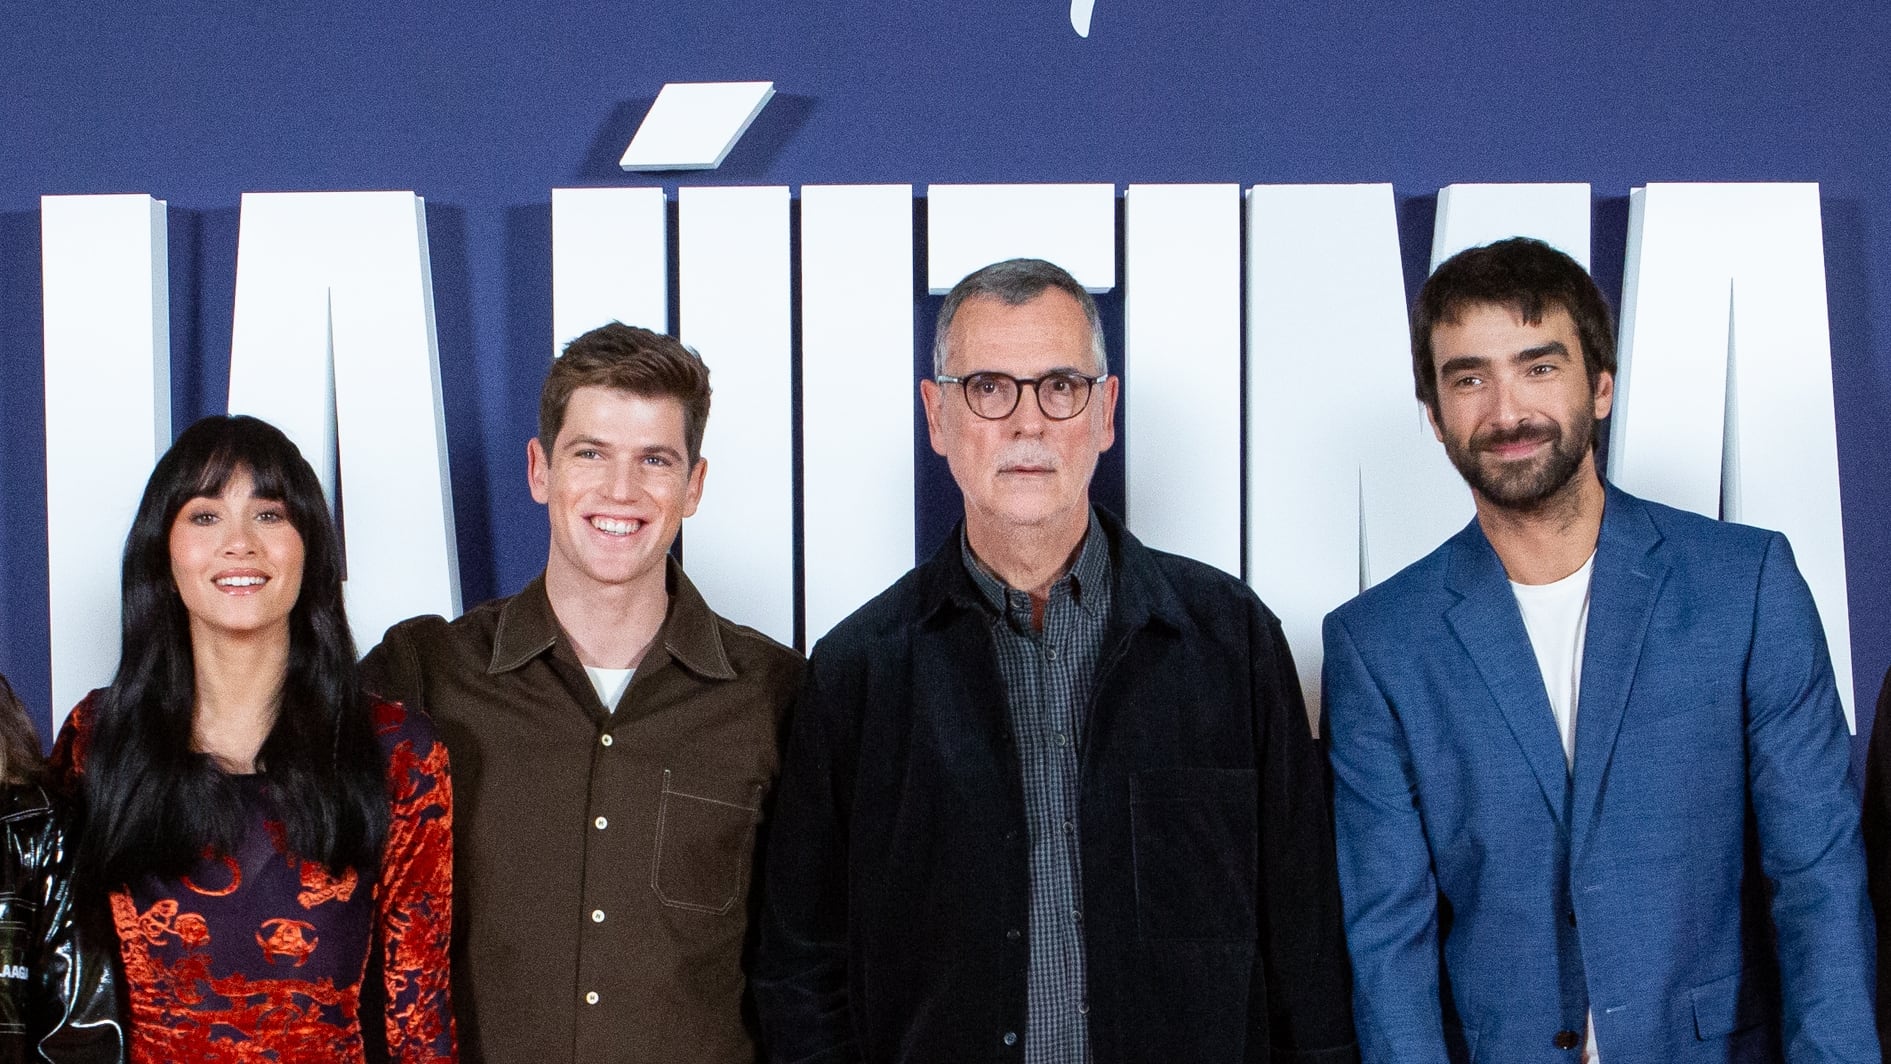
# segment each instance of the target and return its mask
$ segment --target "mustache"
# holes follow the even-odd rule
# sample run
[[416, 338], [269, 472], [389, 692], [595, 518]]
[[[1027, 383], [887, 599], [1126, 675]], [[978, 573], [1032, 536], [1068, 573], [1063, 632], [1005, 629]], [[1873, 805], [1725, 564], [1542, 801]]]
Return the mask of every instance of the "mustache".
[[1522, 443], [1555, 442], [1560, 438], [1560, 432], [1557, 426], [1546, 423], [1527, 423], [1508, 430], [1494, 429], [1479, 433], [1469, 442], [1473, 450], [1484, 450]]
[[1014, 445], [1001, 454], [997, 463], [998, 469], [1003, 469], [1024, 466], [1056, 470], [1059, 465], [1058, 457], [1055, 451], [1041, 443], [1030, 442]]

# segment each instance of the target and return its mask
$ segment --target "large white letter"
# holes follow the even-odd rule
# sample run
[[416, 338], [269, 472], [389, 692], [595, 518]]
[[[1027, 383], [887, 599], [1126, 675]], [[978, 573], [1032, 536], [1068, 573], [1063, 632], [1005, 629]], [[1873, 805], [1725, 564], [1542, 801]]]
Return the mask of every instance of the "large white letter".
[[350, 622], [359, 646], [372, 647], [389, 624], [418, 613], [459, 614], [460, 596], [424, 206], [411, 192], [244, 194], [238, 250], [229, 401], [230, 412], [256, 415], [280, 427], [307, 456], [333, 500], [340, 463]]
[[1591, 189], [1587, 183], [1558, 184], [1457, 184], [1445, 187], [1438, 193], [1431, 263], [1432, 270], [1456, 252], [1520, 234], [1542, 240], [1588, 268], [1591, 242]]
[[1819, 608], [1848, 720], [1853, 714], [1852, 672], [1820, 209], [1816, 184], [1653, 184], [1632, 193], [1618, 372], [1609, 461], [1612, 479], [1628, 490], [1688, 510], [1786, 532]]
[[1223, 185], [1131, 185], [1126, 194], [1125, 345], [1123, 361], [1131, 381], [1125, 395], [1127, 520], [1134, 533], [1152, 546], [1195, 558], [1241, 576], [1241, 266], [1239, 185]]
[[53, 727], [57, 730], [69, 710], [87, 691], [110, 681], [118, 661], [121, 599], [119, 563], [132, 516], [155, 461], [171, 443], [167, 231], [166, 204], [146, 195], [42, 197], [42, 244], [48, 557]]
[[785, 187], [682, 188], [679, 192], [679, 273], [681, 339], [698, 350], [711, 369], [715, 400], [702, 451], [710, 463], [703, 502], [682, 536], [692, 576], [713, 609], [789, 645], [794, 642], [791, 281], [789, 190]]
[[1107, 292], [1115, 287], [1116, 237], [1114, 184], [1045, 184], [1041, 185], [933, 185], [928, 187], [928, 283], [931, 294], [944, 294], [964, 276], [993, 262], [1016, 257], [1038, 257], [1061, 266], [1090, 292]]
[[559, 355], [570, 340], [612, 320], [668, 333], [667, 210], [662, 188], [552, 189], [553, 356]]
[[835, 624], [911, 568], [914, 560], [914, 380], [913, 189], [907, 185], [803, 187], [801, 194], [802, 305], [802, 392], [805, 638], [809, 647]]
[[1248, 563], [1251, 583], [1282, 620], [1312, 712], [1316, 710], [1322, 654], [1320, 631], [1324, 614], [1431, 551], [1470, 518], [1470, 495], [1448, 462], [1413, 394], [1406, 303], [1391, 186], [1354, 186], [1257, 186], [1249, 192]]

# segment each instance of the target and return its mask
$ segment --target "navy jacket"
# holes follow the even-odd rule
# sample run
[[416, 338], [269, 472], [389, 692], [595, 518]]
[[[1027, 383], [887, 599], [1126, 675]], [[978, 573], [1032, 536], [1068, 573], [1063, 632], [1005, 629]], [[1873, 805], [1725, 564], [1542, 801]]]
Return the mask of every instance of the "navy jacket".
[[[1354, 1052], [1325, 763], [1311, 732], [1280, 624], [1244, 584], [1205, 565], [1147, 549], [1104, 513], [1115, 568], [1114, 607], [1083, 732], [1080, 827], [1092, 1050], [1096, 1062], [1352, 1061]], [[962, 1062], [1024, 1059], [1029, 876], [1022, 782], [992, 637], [954, 534], [934, 557], [842, 623], [816, 647], [793, 723], [769, 847], [762, 946], [753, 985], [769, 1055], [776, 1061]]]

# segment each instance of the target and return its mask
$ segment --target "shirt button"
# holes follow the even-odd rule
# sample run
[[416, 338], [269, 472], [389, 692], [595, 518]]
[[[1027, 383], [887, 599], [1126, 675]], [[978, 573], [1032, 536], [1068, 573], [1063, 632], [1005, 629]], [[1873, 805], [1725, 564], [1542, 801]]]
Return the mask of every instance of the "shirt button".
[[1016, 1031], [1007, 1031], [1003, 1036], [1003, 1043], [1007, 1046], [1014, 1046], [1018, 1039]]
[[606, 917], [605, 912], [600, 909], [592, 910], [591, 918], [594, 923], [600, 923], [604, 921]]
[[1006, 939], [1013, 942], [1018, 941], [1021, 937], [1021, 933], [1019, 929], [1015, 928], [1011, 928], [1006, 931]]
[[1069, 745], [1069, 737], [1067, 733], [1059, 730], [1056, 734], [1058, 745], [1063, 746]]
[[1054, 646], [1052, 646], [1047, 649], [1047, 655], [1049, 660], [1053, 661], [1057, 660], [1058, 654], [1058, 649]]
[[585, 998], [585, 1002], [590, 1005], [596, 1005], [599, 1001], [599, 995], [596, 991], [586, 992]]
[[601, 745], [608, 747], [612, 745], [614, 741], [612, 735], [605, 733], [600, 738]]
[[1080, 909], [1074, 908], [1071, 911], [1072, 919], [1078, 922], [1082, 922], [1082, 913]]
[[1580, 1036], [1572, 1030], [1564, 1030], [1556, 1033], [1553, 1039], [1553, 1045], [1559, 1050], [1573, 1050], [1580, 1044]]
[[605, 830], [608, 826], [608, 821], [606, 817], [602, 816], [598, 816], [594, 821], [594, 826], [599, 830]]
[[1087, 997], [1079, 1002], [1077, 1010], [1080, 1015], [1088, 1016], [1090, 1008]]
[[1066, 834], [1070, 834], [1074, 833], [1074, 822], [1070, 819], [1065, 819], [1062, 823], [1062, 829]]

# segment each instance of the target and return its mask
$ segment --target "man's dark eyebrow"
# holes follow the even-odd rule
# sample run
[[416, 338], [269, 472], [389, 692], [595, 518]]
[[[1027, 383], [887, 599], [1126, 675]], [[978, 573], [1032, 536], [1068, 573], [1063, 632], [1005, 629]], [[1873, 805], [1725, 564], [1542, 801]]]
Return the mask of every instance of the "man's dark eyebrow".
[[584, 436], [572, 439], [567, 445], [568, 448], [609, 448], [609, 442], [602, 439]]
[[657, 455], [679, 460], [682, 456], [680, 451], [666, 444], [658, 444], [643, 448], [641, 452], [645, 456]]
[[1513, 356], [1513, 361], [1520, 363], [1534, 361], [1541, 358], [1560, 356], [1564, 358], [1571, 357], [1568, 349], [1561, 341], [1550, 341], [1550, 342], [1521, 350]]
[[1446, 361], [1439, 367], [1438, 372], [1440, 376], [1445, 376], [1465, 372], [1485, 370], [1491, 365], [1491, 360], [1482, 356], [1471, 356], [1467, 355], [1453, 358]]

